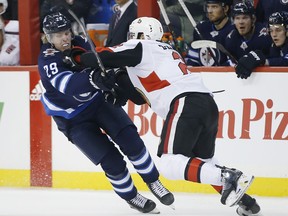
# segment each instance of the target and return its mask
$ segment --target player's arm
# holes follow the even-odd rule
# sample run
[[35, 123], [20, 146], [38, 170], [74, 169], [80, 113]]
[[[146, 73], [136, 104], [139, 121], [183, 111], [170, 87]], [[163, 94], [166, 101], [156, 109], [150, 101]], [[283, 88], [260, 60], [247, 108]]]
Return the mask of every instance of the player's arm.
[[[108, 48], [103, 49], [99, 51], [98, 52], [99, 55], [105, 67], [112, 68], [124, 67], [126, 66], [131, 67], [135, 66], [141, 62], [142, 56], [142, 43], [139, 42], [134, 48], [122, 50], [123, 51], [115, 52]], [[99, 67], [97, 61], [96, 56], [91, 52], [86, 52], [80, 56], [81, 65], [82, 64], [88, 67], [95, 68]]]
[[140, 93], [136, 90], [129, 77], [126, 69], [124, 68], [118, 68], [120, 69], [116, 70], [116, 82], [122, 92], [121, 92], [126, 98], [131, 100], [134, 103], [138, 105], [145, 104], [146, 102], [145, 100]]

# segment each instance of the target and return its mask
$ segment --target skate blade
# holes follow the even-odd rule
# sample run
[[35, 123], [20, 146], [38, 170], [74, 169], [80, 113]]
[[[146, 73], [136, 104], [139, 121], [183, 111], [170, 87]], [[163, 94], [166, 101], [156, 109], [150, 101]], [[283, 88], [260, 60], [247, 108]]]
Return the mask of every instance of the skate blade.
[[172, 205], [168, 205], [171, 209], [175, 210], [175, 208], [174, 204], [170, 204]]
[[148, 214], [160, 214], [160, 211], [155, 207], [152, 211], [145, 213]]
[[156, 207], [152, 210], [149, 212], [142, 212], [140, 211], [136, 208], [132, 206], [130, 206], [130, 208], [138, 211], [145, 214], [160, 214], [160, 212]]
[[243, 196], [248, 189], [252, 183], [254, 179], [254, 176], [250, 175], [246, 175], [248, 176], [242, 174], [239, 178], [237, 182], [237, 187], [236, 191], [232, 191], [229, 195], [226, 200], [226, 205], [230, 206], [231, 207], [237, 204]]

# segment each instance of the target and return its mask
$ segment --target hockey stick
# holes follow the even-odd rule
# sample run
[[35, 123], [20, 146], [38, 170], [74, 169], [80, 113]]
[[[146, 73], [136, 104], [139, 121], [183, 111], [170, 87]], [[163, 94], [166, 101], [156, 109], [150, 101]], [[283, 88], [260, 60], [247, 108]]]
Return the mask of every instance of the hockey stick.
[[234, 56], [221, 44], [214, 41], [208, 40], [199, 40], [191, 43], [191, 47], [194, 49], [197, 49], [205, 47], [209, 47], [213, 48], [218, 49], [222, 52], [229, 57], [234, 64], [237, 64], [238, 62]]
[[102, 61], [98, 53], [97, 53], [95, 48], [96, 48], [95, 44], [94, 44], [86, 30], [85, 26], [84, 25], [77, 16], [70, 8], [69, 6], [64, 3], [59, 3], [58, 5], [60, 8], [57, 8], [57, 6], [55, 6], [55, 10], [60, 9], [61, 7], [61, 6], [65, 8], [68, 12], [75, 20], [80, 27], [83, 32], [84, 35], [88, 42], [90, 46], [91, 50], [95, 56], [97, 60], [97, 62], [101, 71], [101, 76], [103, 76], [103, 78], [106, 74], [106, 70]]
[[[178, 0], [178, 1], [180, 4], [186, 15], [191, 23], [193, 27], [199, 36], [201, 40], [202, 38], [203, 40], [203, 37], [199, 30], [198, 30], [196, 22], [189, 11], [183, 0]], [[215, 61], [216, 65], [219, 65], [214, 54], [210, 48], [208, 46], [207, 49], [209, 53], [213, 59]]]
[[166, 25], [167, 25], [168, 29], [172, 36], [173, 41], [176, 49], [182, 57], [183, 57], [180, 49], [176, 40], [176, 36], [170, 21], [165, 9], [164, 5], [163, 4], [162, 0], [157, 0], [157, 2], [159, 6], [160, 10], [162, 14]]

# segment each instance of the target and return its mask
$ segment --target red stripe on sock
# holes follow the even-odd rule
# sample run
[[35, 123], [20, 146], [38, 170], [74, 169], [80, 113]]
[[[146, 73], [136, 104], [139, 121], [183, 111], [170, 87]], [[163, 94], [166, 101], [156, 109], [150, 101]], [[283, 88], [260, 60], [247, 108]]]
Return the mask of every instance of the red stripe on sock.
[[187, 167], [185, 173], [185, 179], [189, 181], [200, 183], [200, 174], [201, 168], [204, 163], [204, 162], [196, 158], [194, 158], [188, 162]]

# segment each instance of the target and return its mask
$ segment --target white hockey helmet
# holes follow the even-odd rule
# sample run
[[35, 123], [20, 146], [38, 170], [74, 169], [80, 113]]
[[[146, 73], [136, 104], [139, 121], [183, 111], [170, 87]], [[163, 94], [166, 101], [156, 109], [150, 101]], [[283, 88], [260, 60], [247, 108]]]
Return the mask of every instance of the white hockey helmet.
[[0, 11], [0, 15], [3, 15], [1, 14], [5, 13], [6, 10], [8, 6], [8, 4], [7, 0], [0, 0], [0, 4], [4, 5], [3, 6], [3, 11]]
[[161, 39], [163, 35], [163, 28], [161, 23], [157, 19], [150, 17], [141, 17], [136, 19], [130, 24], [129, 29], [129, 39], [140, 39], [140, 36], [143, 35], [145, 40], [161, 40]]

